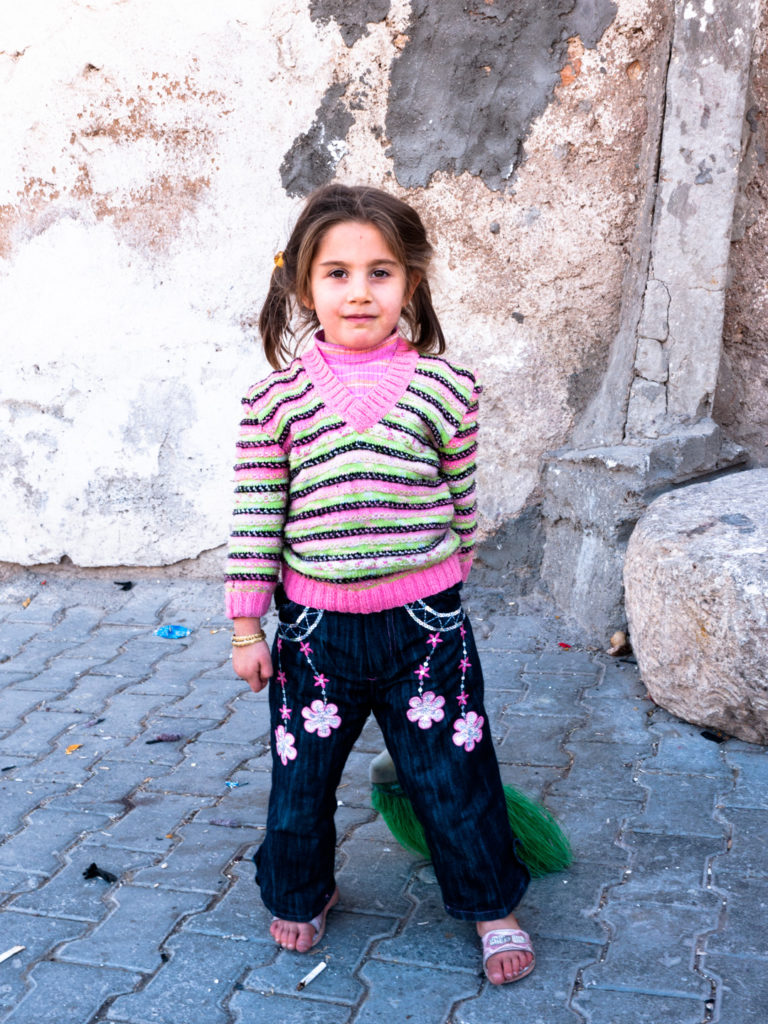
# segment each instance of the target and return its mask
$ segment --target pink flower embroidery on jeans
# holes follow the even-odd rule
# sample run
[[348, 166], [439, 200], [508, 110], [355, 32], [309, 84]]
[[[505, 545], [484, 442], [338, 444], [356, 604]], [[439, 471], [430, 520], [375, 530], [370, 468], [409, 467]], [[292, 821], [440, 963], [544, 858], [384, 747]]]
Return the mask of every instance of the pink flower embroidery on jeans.
[[280, 725], [275, 729], [276, 745], [276, 751], [284, 766], [287, 765], [288, 761], [293, 760], [297, 757], [297, 751], [294, 746], [295, 740], [294, 736], [286, 730], [284, 726]]
[[421, 729], [429, 729], [433, 722], [440, 722], [444, 717], [443, 706], [446, 700], [441, 696], [436, 696], [433, 691], [426, 691], [423, 695], [411, 697], [409, 701], [410, 709], [407, 713], [407, 718], [412, 722], [416, 722]]
[[310, 707], [304, 707], [301, 712], [305, 720], [304, 727], [309, 733], [316, 732], [319, 737], [327, 737], [331, 735], [331, 730], [339, 727], [341, 723], [341, 718], [337, 713], [338, 709], [336, 705], [331, 703], [325, 704], [319, 699], [312, 702]]
[[457, 720], [454, 724], [455, 733], [452, 738], [454, 743], [458, 746], [463, 746], [466, 752], [473, 750], [477, 742], [481, 741], [483, 733], [482, 728], [485, 719], [472, 710], [463, 717]]

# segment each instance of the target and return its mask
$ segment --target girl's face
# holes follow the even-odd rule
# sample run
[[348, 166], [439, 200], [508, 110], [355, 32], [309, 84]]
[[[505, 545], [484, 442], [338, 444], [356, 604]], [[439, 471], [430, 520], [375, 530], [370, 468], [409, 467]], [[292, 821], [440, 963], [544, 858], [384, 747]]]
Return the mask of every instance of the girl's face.
[[328, 342], [356, 350], [372, 348], [391, 334], [396, 327], [402, 310], [410, 299], [417, 282], [409, 287], [404, 269], [395, 257], [378, 228], [370, 223], [351, 221], [339, 223], [330, 228], [321, 239], [310, 268], [309, 293], [304, 303], [315, 312]]

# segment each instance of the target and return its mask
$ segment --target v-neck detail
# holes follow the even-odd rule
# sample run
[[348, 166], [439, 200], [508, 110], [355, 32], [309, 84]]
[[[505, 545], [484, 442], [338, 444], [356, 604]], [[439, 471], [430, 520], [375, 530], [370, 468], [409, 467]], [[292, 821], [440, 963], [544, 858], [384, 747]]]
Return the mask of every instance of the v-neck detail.
[[419, 356], [418, 351], [403, 343], [393, 356], [384, 379], [364, 396], [356, 397], [339, 379], [328, 365], [315, 345], [302, 355], [302, 362], [312, 383], [326, 404], [357, 431], [362, 432], [370, 428], [392, 409], [404, 394], [411, 382]]

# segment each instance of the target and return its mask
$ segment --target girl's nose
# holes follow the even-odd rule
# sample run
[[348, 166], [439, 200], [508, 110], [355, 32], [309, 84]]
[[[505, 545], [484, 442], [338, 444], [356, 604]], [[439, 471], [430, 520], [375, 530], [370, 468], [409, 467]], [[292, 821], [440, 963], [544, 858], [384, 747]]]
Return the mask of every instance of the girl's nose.
[[370, 295], [368, 280], [367, 274], [351, 274], [349, 280], [347, 297], [351, 301], [359, 301], [368, 299]]

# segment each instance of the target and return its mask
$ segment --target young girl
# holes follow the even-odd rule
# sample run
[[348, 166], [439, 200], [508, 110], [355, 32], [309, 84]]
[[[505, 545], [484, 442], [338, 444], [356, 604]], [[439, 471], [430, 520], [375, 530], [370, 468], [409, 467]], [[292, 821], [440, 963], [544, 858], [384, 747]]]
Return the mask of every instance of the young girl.
[[[483, 678], [470, 624], [461, 607], [459, 591], [470, 570], [476, 521], [474, 487], [478, 387], [472, 374], [439, 357], [445, 346], [426, 276], [432, 249], [418, 214], [404, 202], [375, 188], [330, 185], [310, 195], [284, 251], [278, 254], [259, 324], [265, 352], [275, 371], [247, 392], [237, 451], [236, 500], [229, 558], [227, 612], [234, 621], [233, 667], [255, 693], [269, 685], [273, 750], [273, 778], [265, 839], [256, 855], [257, 881], [273, 919], [271, 934], [283, 948], [305, 953], [323, 937], [327, 913], [340, 898], [334, 877], [336, 788], [348, 756], [371, 711], [376, 716], [403, 787], [425, 830], [447, 912], [477, 924], [486, 975], [494, 985], [517, 980], [534, 969], [533, 947], [512, 913], [530, 879], [517, 857], [483, 699]], [[271, 654], [259, 621], [275, 595], [279, 624]], [[315, 338], [300, 356], [292, 358], [291, 344], [302, 330]]]

